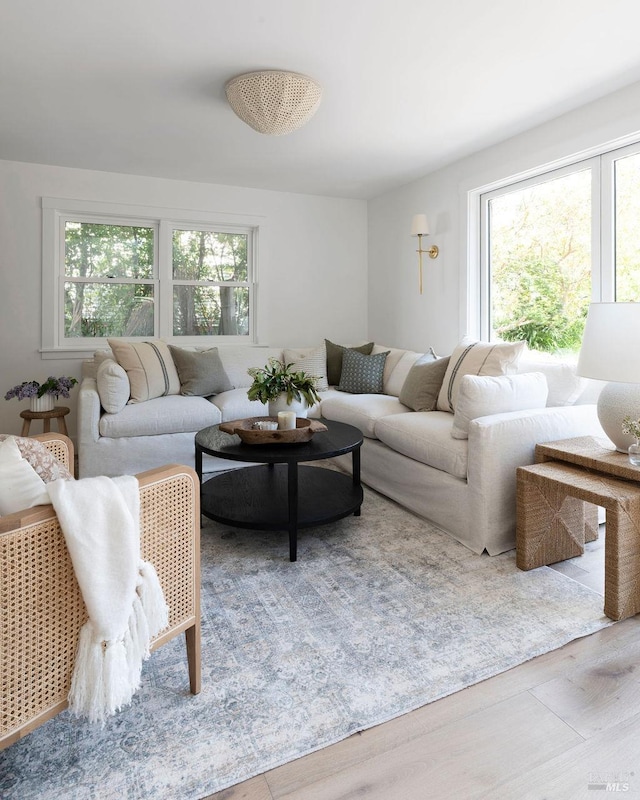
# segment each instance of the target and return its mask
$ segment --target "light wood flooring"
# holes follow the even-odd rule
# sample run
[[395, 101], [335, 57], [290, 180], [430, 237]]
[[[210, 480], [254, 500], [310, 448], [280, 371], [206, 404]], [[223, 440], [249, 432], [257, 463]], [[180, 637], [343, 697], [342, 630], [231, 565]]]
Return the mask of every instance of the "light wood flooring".
[[[640, 614], [455, 694], [208, 797], [207, 800], [415, 800], [546, 800], [596, 800], [616, 794], [640, 797], [640, 625]], [[554, 565], [558, 570], [599, 591], [603, 591], [604, 536], [589, 544], [584, 556]]]

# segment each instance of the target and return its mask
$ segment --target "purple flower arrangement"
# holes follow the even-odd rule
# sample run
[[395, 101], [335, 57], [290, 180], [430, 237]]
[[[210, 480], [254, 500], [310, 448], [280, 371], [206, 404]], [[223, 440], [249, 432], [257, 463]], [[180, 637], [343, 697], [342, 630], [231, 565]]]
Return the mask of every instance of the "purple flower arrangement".
[[49, 377], [45, 382], [41, 384], [36, 381], [27, 381], [15, 386], [5, 394], [5, 401], [15, 397], [19, 400], [28, 399], [35, 397], [41, 398], [46, 394], [68, 398], [70, 389], [78, 382], [76, 378], [68, 377]]

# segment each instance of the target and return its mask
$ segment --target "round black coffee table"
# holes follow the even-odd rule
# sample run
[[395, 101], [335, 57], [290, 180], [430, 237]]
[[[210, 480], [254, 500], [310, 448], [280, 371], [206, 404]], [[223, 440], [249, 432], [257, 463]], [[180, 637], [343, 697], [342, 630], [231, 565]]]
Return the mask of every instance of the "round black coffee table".
[[[325, 524], [352, 514], [359, 516], [364, 494], [360, 480], [360, 449], [363, 439], [361, 430], [347, 424], [322, 420], [328, 431], [316, 432], [310, 441], [296, 444], [272, 444], [250, 445], [241, 442], [238, 436], [220, 431], [217, 425], [200, 430], [195, 436], [195, 460], [196, 470], [202, 482], [202, 457], [204, 453], [226, 459], [254, 463], [258, 465], [234, 469], [215, 475], [201, 485], [201, 511], [206, 516], [221, 523], [243, 528], [262, 530], [285, 530], [289, 531], [290, 561], [297, 561], [297, 529]], [[300, 464], [333, 457], [352, 452], [352, 476], [329, 469]]]

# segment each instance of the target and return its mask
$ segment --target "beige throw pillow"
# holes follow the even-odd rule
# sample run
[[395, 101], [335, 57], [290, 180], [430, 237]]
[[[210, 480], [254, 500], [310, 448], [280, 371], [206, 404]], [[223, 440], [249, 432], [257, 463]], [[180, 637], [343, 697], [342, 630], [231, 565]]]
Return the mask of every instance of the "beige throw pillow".
[[136, 403], [167, 395], [175, 395], [180, 393], [180, 382], [176, 368], [166, 343], [160, 340], [155, 340], [138, 343], [132, 343], [117, 339], [107, 339], [117, 361], [126, 370], [130, 384], [130, 403]]
[[321, 347], [313, 348], [285, 349], [283, 355], [285, 363], [292, 364], [293, 371], [303, 371], [307, 374], [317, 378], [316, 387], [318, 391], [325, 391], [329, 388], [327, 376], [327, 358], [326, 347], [323, 343]]
[[465, 374], [494, 376], [515, 373], [517, 369], [518, 360], [526, 347], [525, 342], [507, 343], [491, 343], [481, 342], [465, 337], [451, 355], [437, 401], [437, 409], [443, 411], [454, 412], [461, 379]]
[[438, 397], [449, 361], [449, 357], [437, 358], [430, 352], [419, 358], [410, 370], [400, 392], [399, 399], [401, 403], [415, 411], [431, 411], [435, 410]]

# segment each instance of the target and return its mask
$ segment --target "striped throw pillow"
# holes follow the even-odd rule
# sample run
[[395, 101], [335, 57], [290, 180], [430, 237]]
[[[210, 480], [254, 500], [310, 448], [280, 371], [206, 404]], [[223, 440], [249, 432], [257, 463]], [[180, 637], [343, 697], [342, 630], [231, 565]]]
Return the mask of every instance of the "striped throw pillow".
[[489, 343], [476, 341], [465, 337], [452, 353], [437, 400], [437, 410], [454, 413], [461, 379], [465, 375], [480, 375], [495, 376], [516, 373], [518, 360], [526, 348], [525, 342], [505, 343]]
[[180, 394], [180, 382], [176, 368], [167, 345], [162, 340], [155, 340], [137, 343], [132, 343], [117, 339], [108, 339], [109, 345], [117, 361], [127, 373], [129, 379], [131, 396], [129, 402], [136, 403], [167, 395]]

